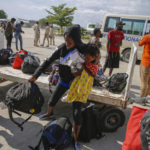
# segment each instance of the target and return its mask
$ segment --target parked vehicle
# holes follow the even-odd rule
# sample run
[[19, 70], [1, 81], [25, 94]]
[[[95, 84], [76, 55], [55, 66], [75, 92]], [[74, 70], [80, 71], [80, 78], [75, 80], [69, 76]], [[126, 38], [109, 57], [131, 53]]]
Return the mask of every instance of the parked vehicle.
[[89, 34], [93, 34], [94, 29], [96, 28], [100, 28], [102, 26], [98, 23], [88, 23], [87, 26], [87, 33]]
[[116, 22], [121, 21], [126, 24], [123, 27], [124, 37], [125, 35], [124, 41], [123, 39], [122, 45], [120, 49], [121, 54], [122, 58], [123, 61], [128, 62], [129, 60], [131, 49], [132, 43], [133, 43], [137, 46], [138, 50], [137, 57], [138, 60], [141, 60], [143, 47], [138, 47], [138, 43], [144, 35], [148, 33], [150, 29], [150, 16], [146, 16], [130, 15], [112, 14], [109, 14], [105, 16], [104, 19], [101, 30], [103, 34], [102, 43], [102, 49], [106, 50], [107, 36], [109, 31], [115, 28], [116, 26]]

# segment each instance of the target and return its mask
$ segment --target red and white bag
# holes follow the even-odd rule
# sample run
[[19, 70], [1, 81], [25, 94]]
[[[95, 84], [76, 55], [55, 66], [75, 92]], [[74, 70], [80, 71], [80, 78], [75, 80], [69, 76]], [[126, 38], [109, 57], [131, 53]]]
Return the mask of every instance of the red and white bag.
[[126, 132], [125, 139], [123, 143], [122, 150], [142, 150], [141, 141], [140, 133], [141, 125], [140, 123], [144, 115], [147, 111], [147, 109], [142, 108], [134, 106], [133, 106], [132, 110], [127, 126]]
[[28, 52], [24, 50], [20, 50], [16, 56], [14, 62], [13, 61], [12, 67], [15, 69], [21, 69], [21, 64], [22, 64], [25, 57], [27, 56]]

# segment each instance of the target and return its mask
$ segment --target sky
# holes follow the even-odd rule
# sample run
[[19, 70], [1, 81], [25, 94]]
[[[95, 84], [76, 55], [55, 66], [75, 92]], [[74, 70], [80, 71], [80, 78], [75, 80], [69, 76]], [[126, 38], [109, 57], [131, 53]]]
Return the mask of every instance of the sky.
[[102, 23], [104, 16], [109, 13], [121, 14], [138, 15], [145, 15], [150, 16], [150, 0], [0, 0], [0, 9], [4, 10], [7, 14], [9, 19], [13, 17], [27, 19], [34, 20], [38, 20], [47, 16], [48, 15], [46, 11], [44, 10], [46, 9], [50, 10], [51, 6], [57, 6], [61, 4], [66, 3], [66, 7], [73, 8], [71, 7], [75, 7], [78, 9], [75, 11], [73, 23], [78, 24], [79, 24], [83, 27], [86, 27], [88, 23], [93, 22]]

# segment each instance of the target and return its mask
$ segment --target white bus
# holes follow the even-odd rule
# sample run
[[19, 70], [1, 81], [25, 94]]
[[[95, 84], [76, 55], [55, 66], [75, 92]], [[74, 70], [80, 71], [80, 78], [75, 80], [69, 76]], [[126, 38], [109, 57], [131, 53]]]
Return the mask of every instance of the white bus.
[[116, 22], [121, 21], [126, 24], [123, 27], [124, 37], [125, 35], [124, 41], [123, 39], [122, 45], [120, 49], [120, 51], [123, 61], [128, 62], [129, 60], [130, 53], [132, 45], [133, 42], [138, 48], [137, 59], [140, 60], [141, 60], [143, 47], [138, 47], [138, 43], [143, 36], [150, 31], [150, 16], [145, 16], [135, 15], [133, 16], [129, 15], [113, 14], [109, 14], [105, 16], [104, 19], [101, 30], [103, 34], [102, 43], [102, 49], [105, 49], [106, 51], [107, 36], [109, 31], [116, 28]]

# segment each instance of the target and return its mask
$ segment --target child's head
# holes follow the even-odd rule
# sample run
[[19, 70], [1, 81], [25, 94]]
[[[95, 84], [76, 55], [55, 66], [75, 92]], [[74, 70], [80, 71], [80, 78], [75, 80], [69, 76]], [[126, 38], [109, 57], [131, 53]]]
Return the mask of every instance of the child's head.
[[95, 37], [101, 37], [102, 36], [101, 33], [100, 28], [95, 28], [93, 33]]
[[84, 54], [85, 58], [85, 62], [89, 63], [93, 61], [98, 57], [100, 53], [98, 47], [94, 44], [87, 44], [85, 49], [86, 49]]
[[69, 27], [64, 34], [65, 44], [66, 42], [66, 47], [70, 49], [71, 48], [75, 48], [73, 47], [77, 46], [82, 43], [81, 38], [81, 32], [80, 25], [74, 25], [70, 27]]

